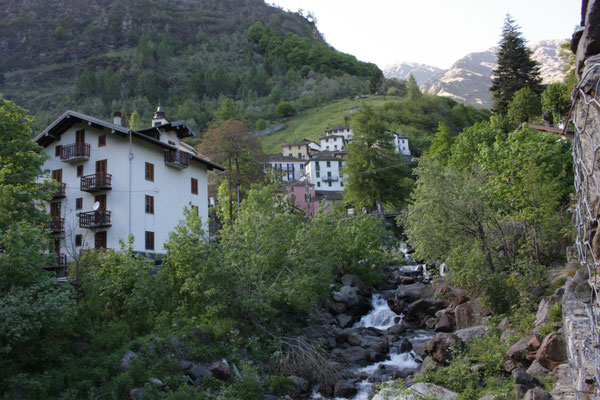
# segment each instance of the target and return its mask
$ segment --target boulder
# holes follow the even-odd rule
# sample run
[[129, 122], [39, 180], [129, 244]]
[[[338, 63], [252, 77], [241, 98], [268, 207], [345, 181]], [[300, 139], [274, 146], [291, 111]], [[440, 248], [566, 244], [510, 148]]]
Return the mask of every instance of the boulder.
[[346, 285], [341, 288], [339, 292], [333, 292], [332, 296], [334, 301], [342, 303], [348, 307], [356, 306], [359, 302], [359, 297], [354, 289], [350, 286]]
[[452, 332], [455, 328], [455, 324], [454, 315], [451, 310], [443, 310], [440, 315], [438, 320], [434, 328], [435, 332]]
[[160, 379], [156, 378], [150, 378], [149, 381], [152, 384], [157, 387], [161, 388], [165, 385], [164, 384]]
[[176, 361], [179, 367], [184, 370], [187, 370], [194, 366], [194, 363], [186, 360], [178, 360]]
[[355, 396], [358, 391], [354, 382], [346, 380], [341, 380], [336, 383], [334, 389], [334, 397], [339, 398], [349, 398]]
[[485, 325], [484, 317], [490, 315], [490, 312], [484, 309], [479, 299], [474, 299], [461, 304], [457, 305], [454, 310], [457, 329], [463, 329], [475, 326]]
[[539, 335], [533, 334], [523, 338], [514, 344], [507, 352], [508, 357], [517, 362], [523, 362], [527, 359], [525, 357], [528, 352], [535, 349], [528, 347], [534, 337], [539, 341], [540, 339]]
[[384, 340], [377, 344], [370, 346], [366, 349], [367, 361], [373, 362], [384, 361], [388, 356], [389, 346], [386, 338]]
[[353, 321], [353, 317], [346, 314], [341, 314], [336, 317], [339, 326], [342, 328], [348, 327], [352, 322]]
[[540, 328], [548, 322], [550, 315], [550, 304], [548, 300], [542, 299], [539, 304], [534, 325], [534, 332], [537, 333], [539, 332]]
[[544, 367], [536, 360], [535, 359], [526, 371], [526, 373], [527, 373], [534, 377], [543, 376], [547, 376], [550, 372], [549, 370]]
[[452, 400], [458, 398], [458, 393], [453, 392], [443, 387], [430, 383], [417, 383], [409, 387], [409, 391], [410, 390], [419, 394], [423, 396], [427, 396], [441, 400]]
[[437, 363], [446, 365], [452, 356], [452, 349], [457, 348], [461, 348], [464, 346], [464, 342], [456, 335], [451, 333], [442, 333], [429, 340], [425, 347], [425, 353], [431, 356]]
[[310, 390], [311, 386], [309, 382], [301, 377], [295, 376], [287, 376], [293, 382], [294, 386], [290, 394], [291, 397], [295, 399], [297, 398], [306, 397], [310, 394]]
[[131, 400], [139, 400], [143, 399], [143, 392], [141, 388], [134, 388], [130, 390], [129, 395]]
[[340, 282], [345, 286], [357, 286], [362, 284], [362, 283], [358, 277], [354, 275], [349, 274], [345, 274], [340, 278]]
[[188, 374], [194, 381], [197, 379], [201, 379], [208, 376], [213, 376], [213, 373], [209, 370], [205, 368], [198, 364], [195, 364], [189, 369]]
[[209, 369], [213, 376], [219, 380], [224, 381], [228, 380], [231, 376], [233, 371], [231, 367], [224, 361], [218, 361], [213, 363]]
[[396, 324], [391, 326], [387, 329], [387, 334], [390, 335], [399, 335], [405, 332], [405, 328], [400, 324]]
[[120, 366], [123, 371], [127, 371], [129, 368], [133, 359], [139, 357], [136, 353], [132, 351], [128, 351], [120, 361]]
[[423, 314], [430, 315], [434, 315], [437, 311], [446, 307], [446, 303], [438, 299], [432, 298], [425, 298], [414, 301], [406, 306], [406, 312], [413, 315]]
[[496, 326], [496, 329], [502, 332], [506, 331], [510, 325], [510, 319], [509, 321], [508, 317], [504, 317], [500, 323]]
[[455, 331], [454, 334], [458, 336], [463, 342], [467, 342], [479, 337], [482, 337], [489, 334], [490, 329], [485, 324], [480, 326], [476, 326]]
[[364, 348], [379, 344], [384, 340], [387, 342], [387, 339], [382, 339], [381, 337], [377, 336], [366, 335], [362, 337], [362, 338], [359, 345]]
[[427, 285], [421, 282], [415, 282], [417, 283], [407, 285], [403, 285], [399, 287], [396, 291], [396, 298], [404, 300], [408, 302], [413, 302], [422, 298], [431, 297], [433, 293], [433, 290], [430, 285]]
[[526, 393], [532, 388], [526, 385], [518, 384], [516, 384], [514, 388], [513, 393], [514, 398], [519, 399], [523, 399]]
[[516, 369], [516, 365], [514, 361], [515, 360], [510, 359], [504, 362], [504, 370], [509, 373]]
[[535, 387], [527, 391], [524, 398], [526, 400], [552, 400], [552, 397], [550, 393], [539, 387]]
[[562, 333], [554, 332], [547, 336], [543, 341], [537, 353], [536, 360], [544, 367], [551, 371], [555, 369], [558, 365], [566, 362], [567, 358], [566, 345], [564, 337]]
[[394, 344], [397, 348], [399, 353], [403, 353], [411, 351], [413, 348], [411, 341], [405, 338], [401, 338]]
[[546, 288], [544, 285], [541, 284], [537, 284], [531, 291], [531, 293], [535, 296], [539, 298], [543, 296], [544, 296]]
[[360, 363], [365, 361], [367, 357], [367, 351], [361, 347], [357, 346], [353, 346], [343, 350], [342, 355], [346, 360], [352, 363]]
[[538, 380], [534, 377], [527, 373], [519, 369], [514, 369], [511, 374], [515, 383], [515, 384], [519, 384], [533, 387], [535, 386], [539, 386], [540, 384]]
[[360, 346], [361, 340], [362, 342], [363, 337], [358, 331], [354, 330], [347, 333], [347, 342], [352, 346]]

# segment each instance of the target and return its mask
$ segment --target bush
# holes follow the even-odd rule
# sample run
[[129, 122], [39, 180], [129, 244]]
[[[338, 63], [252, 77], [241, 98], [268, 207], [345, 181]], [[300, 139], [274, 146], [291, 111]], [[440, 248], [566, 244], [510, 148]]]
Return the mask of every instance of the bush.
[[293, 116], [296, 112], [296, 110], [293, 105], [292, 106], [289, 102], [283, 101], [276, 106], [276, 112], [279, 117], [288, 117]]

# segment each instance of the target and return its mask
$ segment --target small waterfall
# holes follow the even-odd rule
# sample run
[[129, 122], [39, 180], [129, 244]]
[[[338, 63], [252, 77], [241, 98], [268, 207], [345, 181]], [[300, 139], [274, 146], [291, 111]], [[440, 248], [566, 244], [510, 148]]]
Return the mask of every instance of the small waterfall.
[[373, 310], [361, 318], [361, 320], [354, 325], [354, 328], [361, 327], [374, 327], [378, 329], [384, 330], [393, 325], [400, 323], [402, 317], [391, 310], [388, 305], [386, 300], [379, 294], [374, 294], [372, 297], [372, 304]]

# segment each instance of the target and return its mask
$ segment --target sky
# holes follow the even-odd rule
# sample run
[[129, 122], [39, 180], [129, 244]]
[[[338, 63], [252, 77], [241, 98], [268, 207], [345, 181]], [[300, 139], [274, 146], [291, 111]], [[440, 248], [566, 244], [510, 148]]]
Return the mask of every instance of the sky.
[[508, 12], [518, 25], [525, 39], [530, 43], [548, 39], [569, 39], [580, 20], [581, 0], [265, 0], [270, 4], [275, 4], [286, 10], [311, 12], [317, 17], [317, 27], [328, 43], [340, 51], [354, 55], [360, 60], [376, 63], [381, 69], [394, 62], [415, 62], [447, 69], [456, 61], [469, 53], [486, 50], [498, 44], [505, 16]]

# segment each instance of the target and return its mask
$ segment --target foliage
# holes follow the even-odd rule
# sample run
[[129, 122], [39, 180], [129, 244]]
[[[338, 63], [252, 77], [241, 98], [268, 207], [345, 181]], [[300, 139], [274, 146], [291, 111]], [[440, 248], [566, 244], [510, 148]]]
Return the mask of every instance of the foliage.
[[527, 87], [537, 94], [541, 93], [543, 89], [541, 83], [541, 79], [539, 75], [539, 67], [536, 61], [531, 58], [531, 52], [526, 46], [526, 42], [519, 31], [519, 27], [511, 17], [507, 13], [502, 31], [502, 36], [497, 54], [497, 65], [493, 72], [492, 85], [490, 88], [494, 100], [493, 111], [502, 115], [507, 113], [509, 104], [515, 93], [520, 89]]
[[375, 65], [373, 68], [369, 85], [369, 89], [371, 94], [381, 94], [385, 89], [385, 79], [382, 71]]
[[431, 157], [422, 158], [416, 171], [418, 179], [405, 220], [401, 220], [419, 259], [435, 259], [447, 262], [450, 280], [474, 296], [482, 296], [491, 308], [499, 311], [506, 310], [513, 304], [529, 304], [531, 287], [543, 280], [548, 266], [563, 257], [563, 249], [570, 240], [571, 234], [565, 210], [572, 189], [571, 160], [567, 142], [526, 128], [511, 133], [508, 137], [488, 124], [478, 124], [460, 134], [451, 149], [451, 153], [446, 166]]
[[130, 118], [129, 127], [130, 129], [137, 130], [142, 129], [142, 127], [139, 114], [135, 109], [131, 114]]
[[533, 118], [541, 115], [541, 106], [540, 97], [527, 87], [518, 90], [514, 95], [508, 107], [508, 116], [512, 121], [513, 123], [518, 124], [531, 121]]
[[278, 116], [283, 117], [289, 117], [293, 116], [296, 112], [295, 107], [294, 109], [293, 105], [288, 102], [285, 101], [279, 102], [276, 107], [276, 112]]
[[221, 103], [220, 107], [216, 110], [215, 115], [219, 119], [224, 121], [238, 118], [239, 112], [237, 108], [234, 100], [229, 98], [225, 98]]
[[449, 130], [446, 125], [442, 121], [439, 124], [438, 130], [431, 144], [429, 155], [433, 157], [437, 157], [441, 162], [445, 162], [449, 156], [450, 150], [453, 140]]
[[422, 93], [416, 81], [416, 80], [412, 74], [410, 74], [408, 81], [407, 88], [407, 92], [408, 96], [411, 100], [415, 100], [419, 98], [422, 94]]
[[351, 125], [354, 133], [353, 141], [347, 146], [348, 155], [343, 173], [349, 175], [348, 182], [344, 191], [344, 198], [346, 202], [352, 203], [357, 207], [367, 206], [373, 208], [385, 203], [399, 205], [408, 194], [412, 182], [408, 177], [408, 169], [403, 166], [403, 157], [394, 151], [393, 136], [387, 129], [382, 119], [372, 107], [365, 106], [354, 114]]
[[554, 120], [557, 121], [561, 120], [567, 114], [571, 104], [571, 100], [569, 96], [570, 92], [566, 83], [552, 83], [547, 86], [541, 96], [541, 100], [543, 108], [552, 112]]

